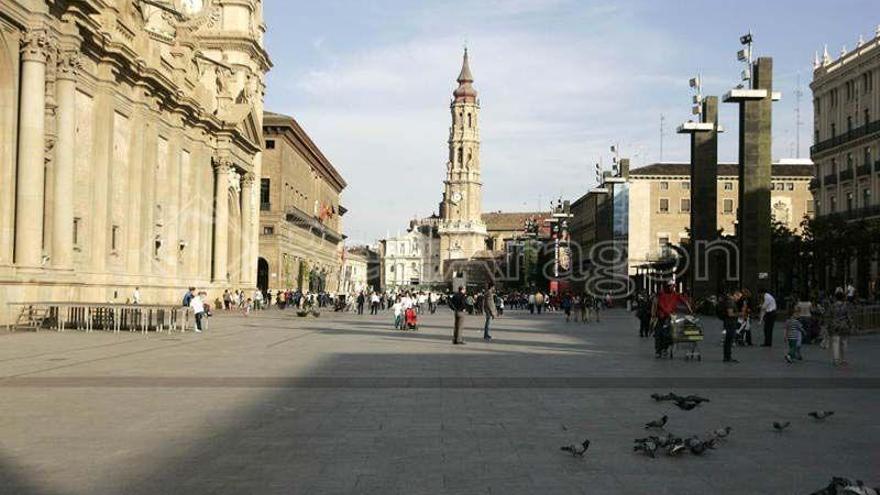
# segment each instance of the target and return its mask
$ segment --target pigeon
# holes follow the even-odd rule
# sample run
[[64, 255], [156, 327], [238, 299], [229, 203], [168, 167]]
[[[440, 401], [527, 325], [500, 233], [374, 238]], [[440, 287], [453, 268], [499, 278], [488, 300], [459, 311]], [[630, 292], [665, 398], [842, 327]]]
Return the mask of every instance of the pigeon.
[[666, 424], [669, 418], [665, 415], [658, 420], [649, 421], [649, 422], [645, 424], [645, 429], [660, 428], [662, 429]]
[[827, 487], [814, 492], [810, 495], [841, 495], [845, 494], [860, 495], [877, 495], [880, 489], [867, 487], [861, 480], [855, 481], [841, 477], [833, 477], [830, 483]]
[[658, 402], [665, 401], [671, 401], [676, 400], [682, 398], [676, 394], [672, 392], [665, 394], [652, 393], [651, 398]]
[[680, 409], [687, 411], [691, 410], [697, 407], [700, 403], [687, 400], [682, 398], [681, 400], [676, 400], [675, 403]]
[[683, 398], [683, 399], [690, 402], [694, 402], [698, 404], [705, 402], [709, 402], [711, 401], [707, 398], [702, 397], [698, 395], [689, 395]]
[[720, 428], [713, 431], [713, 435], [717, 438], [722, 439], [720, 438], [725, 438], [729, 435], [732, 430], [733, 429], [729, 426], [725, 426], [724, 428]]
[[782, 432], [783, 431], [789, 427], [791, 423], [788, 421], [784, 423], [780, 423], [776, 421], [774, 421], [772, 425], [774, 429], [778, 432]]
[[582, 443], [580, 447], [573, 445], [564, 446], [560, 448], [560, 450], [569, 452], [575, 457], [583, 457], [588, 449], [591, 443], [589, 439], [585, 439]]
[[658, 448], [658, 444], [654, 441], [648, 438], [644, 439], [636, 439], [635, 444], [633, 448], [634, 452], [642, 452], [654, 459], [656, 451]]
[[676, 456], [680, 454], [687, 449], [684, 441], [680, 439], [676, 439], [675, 441], [666, 446], [668, 456]]
[[813, 411], [809, 413], [808, 412], [808, 416], [812, 417], [817, 420], [823, 420], [830, 416], [834, 415], [834, 411]]

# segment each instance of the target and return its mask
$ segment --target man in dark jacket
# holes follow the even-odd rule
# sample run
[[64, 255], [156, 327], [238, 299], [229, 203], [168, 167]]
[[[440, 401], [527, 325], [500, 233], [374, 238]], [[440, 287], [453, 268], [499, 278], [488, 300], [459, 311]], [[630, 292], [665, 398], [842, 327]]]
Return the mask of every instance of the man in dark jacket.
[[449, 304], [454, 313], [454, 325], [453, 344], [460, 345], [464, 345], [465, 343], [461, 337], [461, 328], [463, 324], [464, 316], [464, 312], [466, 309], [466, 296], [464, 288], [460, 286], [455, 294], [451, 298]]

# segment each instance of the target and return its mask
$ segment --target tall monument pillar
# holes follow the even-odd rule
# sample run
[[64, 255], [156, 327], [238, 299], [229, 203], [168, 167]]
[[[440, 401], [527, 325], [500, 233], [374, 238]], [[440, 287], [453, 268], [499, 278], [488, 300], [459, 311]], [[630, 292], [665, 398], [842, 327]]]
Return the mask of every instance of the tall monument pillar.
[[718, 97], [708, 96], [699, 101], [701, 118], [699, 122], [687, 122], [678, 127], [677, 133], [691, 135], [690, 189], [690, 234], [691, 242], [690, 285], [695, 299], [715, 295], [718, 289], [717, 270], [709, 260], [708, 244], [717, 238], [717, 180], [718, 158], [718, 133], [724, 132], [718, 124]]
[[770, 281], [771, 255], [770, 247], [771, 237], [771, 144], [772, 102], [780, 99], [780, 94], [772, 92], [772, 58], [761, 57], [752, 65], [748, 88], [731, 89], [724, 97], [724, 101], [739, 104], [739, 186], [738, 235], [740, 286], [754, 291], [769, 288]]
[[448, 142], [449, 151], [443, 197], [440, 207], [441, 220], [438, 230], [441, 240], [441, 262], [445, 264], [452, 260], [470, 259], [477, 251], [485, 249], [486, 227], [482, 220], [481, 191], [479, 113], [480, 108], [476, 90], [472, 87], [473, 77], [470, 70], [467, 50], [465, 49], [462, 68], [457, 80], [459, 84], [458, 88], [454, 91], [451, 105], [452, 123]]

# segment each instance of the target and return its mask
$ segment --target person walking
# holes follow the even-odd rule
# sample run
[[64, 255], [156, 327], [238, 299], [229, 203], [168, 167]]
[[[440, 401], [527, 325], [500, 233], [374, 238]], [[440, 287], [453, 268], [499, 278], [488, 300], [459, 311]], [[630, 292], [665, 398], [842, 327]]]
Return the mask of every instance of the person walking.
[[137, 305], [141, 304], [141, 297], [139, 287], [136, 287], [133, 292], [132, 297], [132, 304]]
[[463, 286], [460, 286], [455, 294], [449, 299], [449, 307], [454, 313], [454, 323], [453, 344], [458, 345], [464, 345], [465, 343], [461, 335], [462, 328], [466, 307], [466, 294]]
[[490, 332], [490, 321], [497, 317], [497, 307], [495, 303], [495, 292], [494, 283], [490, 281], [487, 286], [486, 290], [484, 292], [482, 300], [482, 309], [485, 316], [484, 333], [483, 338], [488, 341], [492, 339]]
[[724, 332], [723, 351], [723, 362], [728, 363], [737, 363], [738, 361], [732, 358], [732, 347], [735, 340], [738, 327], [736, 304], [739, 297], [741, 297], [741, 293], [737, 291], [722, 298], [719, 302], [720, 309], [719, 314], [722, 320], [722, 324]]
[[847, 301], [845, 293], [842, 289], [838, 289], [835, 293], [835, 300], [831, 305], [827, 313], [828, 329], [828, 333], [830, 337], [833, 360], [833, 366], [838, 367], [848, 365], [845, 354], [848, 346], [848, 338], [854, 327], [851, 304]]
[[570, 323], [573, 303], [572, 299], [571, 294], [567, 292], [562, 297], [560, 304], [561, 308], [565, 315], [565, 319], [566, 323]]
[[530, 314], [534, 314], [535, 313], [536, 299], [536, 295], [534, 294], [529, 294], [528, 299], [528, 307]]
[[773, 332], [776, 319], [777, 304], [775, 299], [767, 290], [761, 290], [760, 296], [762, 301], [760, 309], [760, 316], [759, 321], [763, 324], [764, 340], [762, 347], [772, 347], [773, 336]]
[[752, 346], [751, 317], [753, 304], [752, 301], [751, 293], [746, 287], [739, 292], [737, 299], [738, 322], [740, 325], [739, 331], [743, 333], [743, 344], [747, 346]]
[[545, 297], [543, 293], [539, 291], [535, 295], [535, 303], [537, 314], [541, 315], [544, 308], [545, 302]]
[[392, 310], [394, 317], [394, 329], [403, 329], [402, 325], [403, 305], [400, 297], [398, 296], [395, 303], [392, 306]]
[[357, 314], [359, 315], [363, 315], [366, 299], [365, 295], [363, 291], [360, 291], [357, 297]]
[[801, 352], [804, 330], [802, 323], [797, 317], [797, 309], [793, 308], [789, 317], [785, 325], [785, 338], [788, 343], [788, 350], [785, 356], [786, 362], [791, 363], [795, 360], [802, 360]]
[[691, 313], [690, 305], [686, 297], [676, 291], [674, 282], [670, 281], [664, 288], [662, 292], [657, 296], [653, 310], [653, 316], [656, 320], [655, 334], [655, 357], [660, 359], [672, 343], [671, 326], [671, 317], [677, 310], [680, 304], [685, 304]]
[[192, 299], [196, 294], [195, 293], [195, 288], [191, 287], [189, 287], [185, 293], [183, 297], [182, 304], [182, 306], [186, 307], [190, 307], [190, 303]]
[[[201, 292], [192, 296], [189, 301], [189, 306], [193, 311], [195, 315], [195, 333], [202, 333], [203, 324], [203, 320], [205, 313], [205, 306], [203, 296], [207, 295], [203, 292]], [[191, 289], [190, 292], [195, 289]]]
[[374, 315], [378, 314], [379, 308], [380, 299], [377, 293], [374, 291], [371, 296], [371, 309], [369, 314]]

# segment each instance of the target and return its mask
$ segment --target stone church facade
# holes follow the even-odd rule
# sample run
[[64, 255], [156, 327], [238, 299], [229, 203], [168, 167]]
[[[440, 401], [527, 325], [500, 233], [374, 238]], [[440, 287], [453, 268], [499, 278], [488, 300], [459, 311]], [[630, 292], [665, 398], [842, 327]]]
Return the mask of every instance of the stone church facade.
[[256, 279], [258, 196], [255, 179], [261, 175], [264, 76], [271, 64], [263, 45], [264, 26], [261, 0], [175, 0], [166, 2], [90, 0], [43, 1], [0, 0], [0, 322], [11, 318], [6, 301], [125, 301], [138, 286], [144, 303], [176, 303], [186, 286], [205, 288], [214, 295], [226, 288], [253, 287]]

